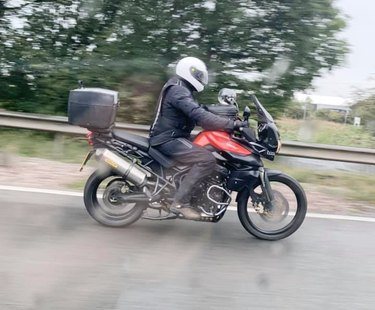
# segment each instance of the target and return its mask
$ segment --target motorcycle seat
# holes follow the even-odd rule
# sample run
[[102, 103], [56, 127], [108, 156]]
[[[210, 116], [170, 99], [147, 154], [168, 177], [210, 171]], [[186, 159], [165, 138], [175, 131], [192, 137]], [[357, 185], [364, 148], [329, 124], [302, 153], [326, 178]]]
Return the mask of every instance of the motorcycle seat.
[[155, 160], [160, 163], [163, 167], [170, 168], [176, 166], [176, 162], [171, 158], [163, 154], [157, 150], [149, 146], [149, 138], [133, 134], [130, 133], [124, 130], [119, 129], [115, 129], [111, 132], [114, 138], [126, 143], [130, 144], [133, 146], [137, 147], [141, 150], [146, 152]]
[[114, 138], [132, 145], [139, 148], [140, 150], [145, 151], [147, 152], [149, 147], [149, 139], [150, 138], [132, 134], [124, 130], [118, 129], [114, 129], [112, 132]]
[[171, 158], [167, 156], [166, 156], [154, 148], [152, 147], [150, 147], [148, 153], [151, 157], [159, 163], [166, 168], [171, 168], [175, 166], [176, 166], [176, 162]]

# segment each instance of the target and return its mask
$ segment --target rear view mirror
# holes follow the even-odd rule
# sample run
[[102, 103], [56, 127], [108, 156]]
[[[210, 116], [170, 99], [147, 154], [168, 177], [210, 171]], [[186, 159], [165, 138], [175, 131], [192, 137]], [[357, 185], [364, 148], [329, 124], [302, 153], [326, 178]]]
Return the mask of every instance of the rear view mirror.
[[247, 106], [246, 106], [243, 112], [243, 117], [245, 121], [248, 121], [250, 117], [250, 108]]

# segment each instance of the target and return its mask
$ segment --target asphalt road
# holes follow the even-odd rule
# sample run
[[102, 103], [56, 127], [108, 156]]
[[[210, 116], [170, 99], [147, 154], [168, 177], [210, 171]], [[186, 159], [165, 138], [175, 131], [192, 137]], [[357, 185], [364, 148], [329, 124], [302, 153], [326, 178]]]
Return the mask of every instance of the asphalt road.
[[276, 242], [268, 242], [255, 239], [242, 228], [235, 212], [228, 212], [222, 221], [216, 224], [181, 221], [154, 222], [142, 220], [127, 228], [114, 229], [101, 226], [92, 220], [85, 211], [81, 197], [15, 192], [0, 190], [0, 309], [46, 309], [50, 310], [61, 309], [236, 309], [375, 309], [375, 223], [364, 222], [307, 218], [299, 231], [287, 239]]

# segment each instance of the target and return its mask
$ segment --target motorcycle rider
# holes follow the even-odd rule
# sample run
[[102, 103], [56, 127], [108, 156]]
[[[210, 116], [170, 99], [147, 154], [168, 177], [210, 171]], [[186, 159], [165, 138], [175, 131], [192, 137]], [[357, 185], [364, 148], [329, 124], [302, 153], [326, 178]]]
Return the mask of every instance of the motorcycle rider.
[[194, 186], [213, 172], [216, 164], [215, 158], [210, 151], [204, 148], [194, 145], [189, 139], [191, 132], [196, 124], [207, 130], [222, 130], [230, 132], [241, 127], [247, 126], [247, 122], [243, 122], [239, 120], [232, 120], [218, 116], [205, 110], [193, 99], [193, 92], [200, 92], [204, 90], [204, 86], [208, 84], [208, 72], [205, 63], [196, 57], [185, 57], [178, 62], [176, 66], [175, 76], [168, 80], [162, 89], [158, 101], [155, 118], [150, 130], [150, 145], [165, 155], [171, 157], [181, 164], [191, 166], [190, 170], [183, 179], [175, 195], [174, 200], [170, 209], [174, 214], [182, 214], [185, 218], [195, 220], [200, 219], [200, 213], [190, 205], [190, 193]]

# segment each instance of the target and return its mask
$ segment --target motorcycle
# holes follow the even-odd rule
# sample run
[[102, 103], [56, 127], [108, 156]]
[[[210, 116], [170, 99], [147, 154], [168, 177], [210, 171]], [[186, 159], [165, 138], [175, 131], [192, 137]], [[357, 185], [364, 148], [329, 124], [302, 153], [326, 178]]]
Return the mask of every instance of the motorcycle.
[[[110, 90], [82, 88], [70, 92], [68, 113], [69, 123], [89, 129], [88, 141], [92, 148], [81, 165], [81, 170], [93, 155], [100, 164], [98, 168], [87, 180], [84, 190], [84, 204], [90, 216], [103, 225], [114, 227], [127, 226], [140, 219], [159, 220], [184, 219], [182, 215], [177, 215], [169, 211], [174, 196], [189, 168], [175, 162], [173, 158], [167, 157], [149, 145], [148, 138], [119, 129], [114, 128], [114, 122], [119, 102], [117, 93]], [[235, 200], [238, 217], [245, 230], [257, 238], [265, 240], [277, 240], [285, 238], [294, 233], [303, 223], [307, 209], [307, 200], [304, 190], [295, 179], [279, 171], [265, 168], [262, 159], [274, 160], [281, 147], [279, 132], [272, 117], [256, 97], [251, 96], [257, 113], [257, 134], [249, 126], [231, 134], [223, 131], [201, 131], [193, 138], [193, 143], [210, 150], [217, 160], [216, 168], [212, 175], [198, 184], [191, 193], [191, 203], [201, 214], [199, 221], [217, 223], [222, 219], [228, 209], [233, 207], [233, 196], [237, 193]], [[250, 109], [245, 107], [242, 118], [249, 123]], [[219, 110], [212, 108], [213, 114]], [[223, 110], [219, 108], [221, 116]]]

